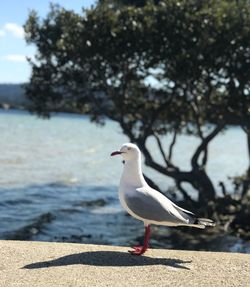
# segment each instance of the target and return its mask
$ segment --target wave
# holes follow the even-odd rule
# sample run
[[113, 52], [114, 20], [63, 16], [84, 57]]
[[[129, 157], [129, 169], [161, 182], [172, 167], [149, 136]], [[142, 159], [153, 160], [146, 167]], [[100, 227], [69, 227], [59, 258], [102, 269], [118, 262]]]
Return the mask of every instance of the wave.
[[39, 233], [46, 224], [51, 223], [54, 219], [55, 221], [56, 216], [49, 212], [40, 215], [32, 220], [32, 223], [21, 228], [11, 232], [5, 235], [5, 238], [8, 240], [31, 240], [33, 236]]

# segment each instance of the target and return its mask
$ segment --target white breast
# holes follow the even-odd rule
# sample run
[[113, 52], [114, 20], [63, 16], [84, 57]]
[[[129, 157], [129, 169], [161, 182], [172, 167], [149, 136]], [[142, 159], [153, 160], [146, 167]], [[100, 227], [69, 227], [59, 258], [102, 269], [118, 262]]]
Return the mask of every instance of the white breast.
[[143, 176], [141, 169], [141, 158], [140, 153], [138, 157], [136, 160], [126, 161], [124, 167], [120, 182], [119, 191], [119, 199], [123, 208], [132, 216], [139, 220], [145, 222], [145, 219], [142, 218], [138, 216], [131, 210], [127, 206], [125, 198], [131, 196], [135, 193], [137, 188], [140, 188], [147, 184]]

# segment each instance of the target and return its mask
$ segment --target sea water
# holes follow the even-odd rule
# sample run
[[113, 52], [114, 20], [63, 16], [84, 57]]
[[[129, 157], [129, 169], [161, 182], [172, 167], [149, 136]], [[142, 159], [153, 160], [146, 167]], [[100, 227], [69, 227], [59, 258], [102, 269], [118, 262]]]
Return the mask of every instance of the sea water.
[[[125, 214], [119, 203], [117, 189], [122, 169], [121, 157], [110, 158], [110, 153], [118, 148], [128, 140], [117, 123], [107, 120], [105, 126], [99, 126], [90, 122], [87, 116], [64, 114], [57, 114], [47, 121], [24, 111], [8, 111], [0, 110], [0, 239], [17, 239], [51, 241], [61, 241], [124, 245], [138, 242], [138, 236], [143, 234], [143, 224]], [[219, 181], [224, 181], [230, 191], [228, 176], [241, 175], [246, 170], [248, 163], [245, 133], [240, 129], [232, 126], [222, 134], [216, 137], [209, 147], [209, 159], [207, 169], [208, 173], [217, 189]], [[199, 139], [183, 135], [178, 138], [174, 152], [173, 160], [182, 170], [190, 170], [190, 157], [199, 143]], [[173, 180], [160, 175], [152, 169], [143, 166], [145, 173], [155, 181], [165, 191], [173, 185]], [[162, 159], [155, 141], [151, 139], [146, 143], [154, 158], [161, 164]], [[167, 145], [171, 140], [171, 136], [163, 138], [163, 143]], [[195, 192], [188, 186], [189, 193], [195, 197]], [[159, 246], [166, 247], [162, 242]]]

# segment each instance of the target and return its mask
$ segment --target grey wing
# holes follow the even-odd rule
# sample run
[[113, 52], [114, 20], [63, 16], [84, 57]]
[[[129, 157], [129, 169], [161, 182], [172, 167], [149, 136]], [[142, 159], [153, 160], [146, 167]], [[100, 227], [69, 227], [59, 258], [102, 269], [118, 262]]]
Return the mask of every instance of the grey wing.
[[176, 224], [187, 224], [189, 219], [184, 218], [174, 206], [170, 200], [163, 195], [157, 191], [150, 188], [149, 191], [144, 188], [140, 188], [131, 194], [125, 196], [125, 200], [128, 207], [134, 214], [142, 218], [150, 221], [163, 222], [170, 222]]

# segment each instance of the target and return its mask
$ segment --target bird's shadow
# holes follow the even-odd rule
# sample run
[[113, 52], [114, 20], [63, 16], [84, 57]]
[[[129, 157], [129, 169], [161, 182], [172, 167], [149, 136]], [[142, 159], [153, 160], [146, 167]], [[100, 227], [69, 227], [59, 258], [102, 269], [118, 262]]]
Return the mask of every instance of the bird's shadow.
[[181, 264], [191, 263], [193, 261], [184, 261], [179, 259], [159, 258], [153, 258], [145, 256], [140, 256], [132, 255], [128, 253], [111, 251], [94, 251], [92, 252], [86, 252], [73, 254], [64, 256], [50, 261], [38, 262], [29, 264], [23, 267], [23, 269], [33, 269], [46, 268], [60, 266], [65, 266], [79, 264], [85, 265], [100, 266], [124, 267], [125, 266], [136, 266], [159, 265], [170, 266], [170, 267], [189, 270], [189, 268]]

